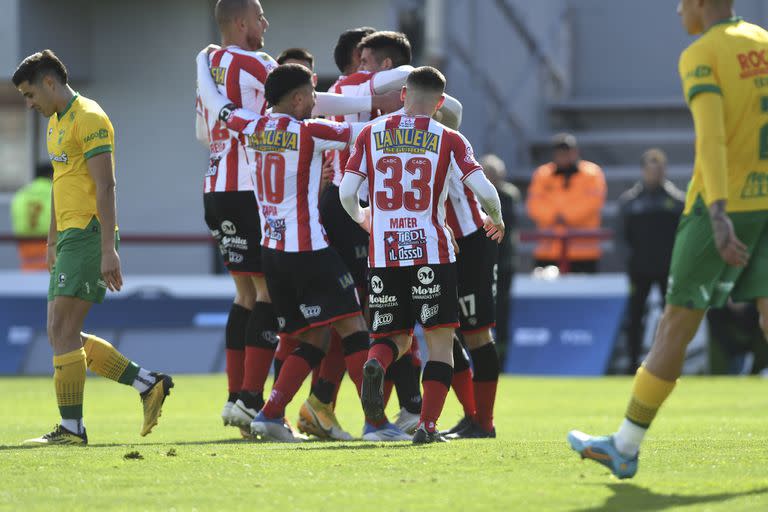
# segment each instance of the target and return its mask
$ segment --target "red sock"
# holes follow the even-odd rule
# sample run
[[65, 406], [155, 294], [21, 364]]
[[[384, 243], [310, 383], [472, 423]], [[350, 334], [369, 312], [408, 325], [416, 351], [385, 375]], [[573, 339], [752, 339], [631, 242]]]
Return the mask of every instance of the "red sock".
[[267, 418], [282, 418], [286, 406], [293, 398], [312, 369], [319, 364], [324, 354], [321, 350], [303, 342], [285, 361], [277, 381], [274, 386], [269, 398], [262, 411]]
[[236, 393], [240, 392], [243, 381], [244, 370], [245, 350], [226, 349], [226, 370], [228, 382], [228, 393]]
[[324, 380], [333, 384], [335, 390], [338, 390], [346, 369], [344, 354], [342, 348], [341, 339], [338, 335], [335, 330], [332, 329], [330, 345], [327, 353], [318, 368], [319, 378]]
[[275, 350], [261, 347], [251, 346], [246, 346], [245, 351], [244, 373], [242, 381], [242, 390], [252, 392], [263, 392], [265, 383], [273, 361]]
[[371, 346], [368, 352], [368, 360], [375, 359], [377, 360], [386, 373], [387, 368], [391, 365], [395, 358], [392, 348], [386, 344], [379, 343]]
[[428, 380], [423, 382], [423, 394], [422, 409], [420, 421], [430, 431], [436, 430], [436, 424], [442, 411], [449, 389], [444, 383], [434, 380]]
[[472, 373], [470, 368], [462, 371], [454, 373], [452, 379], [451, 386], [454, 391], [456, 396], [463, 408], [465, 416], [466, 416], [476, 421], [477, 411], [473, 382], [472, 381]]
[[363, 366], [368, 358], [368, 353], [365, 351], [361, 351], [348, 355], [344, 359], [349, 376], [357, 388], [358, 396], [360, 396], [363, 377]]
[[477, 403], [477, 421], [484, 430], [490, 431], [494, 428], [493, 417], [494, 405], [498, 381], [485, 381], [477, 382], [474, 382], [474, 392]]

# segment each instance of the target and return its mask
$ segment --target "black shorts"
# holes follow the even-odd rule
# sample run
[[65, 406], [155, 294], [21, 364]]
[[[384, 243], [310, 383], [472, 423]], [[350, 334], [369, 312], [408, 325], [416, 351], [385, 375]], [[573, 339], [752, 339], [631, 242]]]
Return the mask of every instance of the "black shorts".
[[369, 287], [370, 330], [373, 338], [381, 338], [396, 334], [411, 334], [417, 321], [428, 331], [440, 327], [458, 327], [457, 277], [455, 264], [444, 264], [440, 265], [419, 265], [403, 267], [370, 268]]
[[342, 206], [339, 197], [339, 188], [335, 185], [329, 184], [324, 191], [319, 203], [320, 217], [327, 234], [330, 245], [336, 250], [351, 273], [357, 286], [362, 289], [367, 289], [368, 259], [369, 236], [349, 215]]
[[499, 248], [498, 244], [486, 236], [484, 230], [480, 229], [473, 233], [457, 240], [460, 251], [457, 257], [458, 291], [460, 330], [464, 333], [468, 333], [494, 327], [496, 319], [496, 308], [498, 257]]
[[330, 248], [308, 252], [285, 252], [262, 247], [263, 266], [268, 289], [278, 317], [279, 332], [290, 334], [298, 334], [311, 328], [326, 325], [341, 319], [361, 314], [360, 305], [352, 276], [334, 249]]
[[261, 247], [261, 231], [258, 205], [253, 191], [243, 191], [241, 192], [211, 192], [203, 195], [204, 205], [205, 221], [212, 235], [216, 240], [225, 265], [230, 272], [249, 274], [262, 274]]

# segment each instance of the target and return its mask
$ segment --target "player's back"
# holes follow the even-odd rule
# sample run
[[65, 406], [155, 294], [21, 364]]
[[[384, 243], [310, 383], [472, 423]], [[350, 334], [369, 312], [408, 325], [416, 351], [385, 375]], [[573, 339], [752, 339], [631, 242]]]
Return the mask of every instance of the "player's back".
[[351, 134], [349, 125], [320, 120], [300, 121], [286, 114], [270, 114], [257, 121], [254, 132], [246, 138], [248, 147], [255, 151], [254, 182], [263, 227], [262, 245], [277, 250], [292, 252], [300, 252], [318, 250], [328, 246], [326, 236], [319, 218], [318, 203], [322, 173], [321, 151], [347, 147]]
[[[755, 198], [760, 204], [759, 209], [768, 209], [768, 32], [760, 27], [737, 18], [733, 18], [711, 27], [708, 31], [686, 49], [681, 57], [680, 68], [685, 90], [686, 100], [690, 102], [699, 93], [714, 92], [722, 95], [723, 102], [729, 177], [729, 211], [755, 210]], [[701, 173], [694, 172], [694, 186], [701, 180]]]
[[[211, 52], [209, 58], [212, 76], [220, 92], [237, 106], [261, 114], [266, 111], [266, 100], [264, 92], [264, 84], [268, 75], [278, 64], [266, 53], [246, 51], [234, 45]], [[209, 134], [211, 161], [205, 182], [205, 192], [226, 192], [254, 190], [250, 179], [252, 160], [246, 153], [246, 149], [237, 143], [237, 138], [232, 137], [223, 122], [208, 113], [204, 113]]]
[[448, 192], [448, 175], [452, 163], [464, 178], [480, 167], [475, 160], [468, 142], [461, 135], [426, 116], [391, 115], [372, 122], [363, 129], [347, 167], [347, 172], [354, 172], [368, 179], [372, 226], [369, 261], [371, 267], [402, 266], [452, 263], [455, 257], [449, 234], [445, 226], [445, 203]]

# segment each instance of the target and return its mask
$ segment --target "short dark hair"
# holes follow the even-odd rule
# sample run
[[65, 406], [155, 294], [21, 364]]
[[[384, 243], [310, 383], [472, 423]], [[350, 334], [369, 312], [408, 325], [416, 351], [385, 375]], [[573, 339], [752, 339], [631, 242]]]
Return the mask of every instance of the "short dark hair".
[[349, 29], [341, 33], [334, 49], [334, 60], [340, 72], [344, 72], [347, 67], [351, 64], [353, 50], [356, 49], [361, 40], [372, 33], [376, 32], [376, 29], [369, 27], [360, 27]]
[[297, 60], [307, 62], [309, 63], [309, 67], [313, 69], [314, 67], [314, 57], [307, 49], [303, 48], [288, 48], [281, 53], [276, 59], [277, 63], [282, 65], [288, 60]]
[[651, 148], [644, 152], [641, 158], [641, 163], [643, 167], [650, 165], [657, 165], [662, 167], [666, 167], [667, 163], [667, 158], [666, 153], [662, 150], [658, 148]]
[[551, 146], [553, 150], [567, 150], [576, 149], [578, 146], [576, 137], [570, 133], [559, 133], [553, 137], [551, 142]]
[[60, 83], [67, 84], [68, 80], [68, 73], [66, 68], [59, 58], [49, 49], [44, 50], [33, 54], [25, 58], [18, 66], [12, 77], [13, 84], [17, 87], [22, 83], [26, 81], [30, 83], [38, 82], [42, 77], [54, 75]]
[[406, 88], [414, 88], [426, 92], [434, 93], [439, 95], [444, 92], [446, 84], [446, 80], [443, 74], [435, 68], [430, 66], [422, 66], [411, 71], [406, 80]]
[[265, 83], [265, 96], [270, 105], [274, 106], [280, 102], [286, 95], [299, 88], [308, 85], [312, 88], [312, 73], [303, 65], [290, 63], [281, 65], [276, 68], [269, 74]]
[[410, 43], [406, 35], [400, 32], [388, 31], [379, 31], [368, 35], [362, 39], [358, 46], [361, 49], [368, 48], [375, 53], [378, 59], [382, 60], [388, 57], [392, 60], [394, 67], [410, 64], [412, 57], [412, 52]]
[[215, 6], [214, 11], [216, 21], [220, 29], [222, 29], [229, 23], [238, 17], [243, 16], [246, 10], [253, 0], [218, 0]]

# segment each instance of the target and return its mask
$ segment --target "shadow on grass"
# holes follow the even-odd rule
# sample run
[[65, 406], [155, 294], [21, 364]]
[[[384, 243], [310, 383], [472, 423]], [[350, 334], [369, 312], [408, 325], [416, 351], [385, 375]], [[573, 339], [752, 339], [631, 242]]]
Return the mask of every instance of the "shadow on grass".
[[611, 512], [619, 510], [644, 512], [661, 511], [671, 507], [686, 506], [721, 502], [736, 498], [764, 494], [768, 491], [768, 487], [761, 488], [748, 491], [700, 495], [657, 494], [648, 489], [633, 484], [623, 483], [614, 483], [606, 485], [615, 493], [607, 499], [603, 505], [585, 509], [580, 509], [574, 512]]

